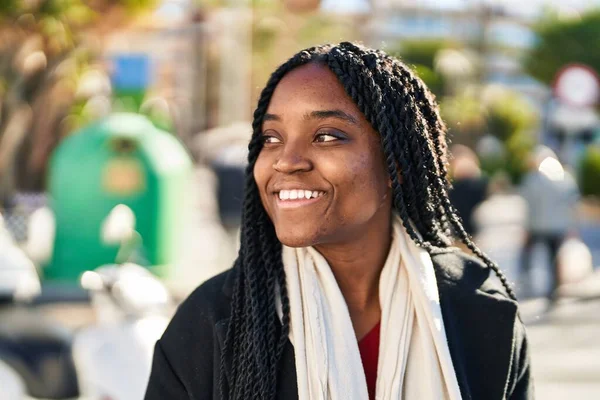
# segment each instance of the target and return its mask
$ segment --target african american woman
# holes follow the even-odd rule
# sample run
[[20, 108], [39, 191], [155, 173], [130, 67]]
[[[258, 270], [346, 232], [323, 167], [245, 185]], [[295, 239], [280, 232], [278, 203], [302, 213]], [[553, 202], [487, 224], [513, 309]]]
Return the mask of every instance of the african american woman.
[[[470, 239], [448, 197], [446, 130], [431, 92], [404, 64], [382, 52], [347, 42], [305, 49], [275, 70], [258, 100], [249, 149], [239, 255], [232, 269], [205, 282], [181, 305], [156, 348], [146, 400], [185, 399], [385, 400], [406, 399], [533, 399], [533, 389], [526, 336], [514, 294], [502, 272]], [[462, 241], [474, 255], [468, 255], [451, 246], [453, 238]]]

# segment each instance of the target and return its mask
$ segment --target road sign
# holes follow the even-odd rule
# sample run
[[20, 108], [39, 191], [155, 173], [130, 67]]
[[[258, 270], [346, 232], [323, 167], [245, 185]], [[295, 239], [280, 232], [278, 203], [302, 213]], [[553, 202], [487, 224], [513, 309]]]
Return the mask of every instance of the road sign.
[[115, 90], [145, 90], [149, 86], [151, 78], [151, 65], [149, 57], [145, 54], [119, 54], [112, 57], [113, 70], [111, 78]]
[[554, 92], [556, 97], [562, 102], [569, 104], [570, 106], [580, 108], [591, 107], [598, 103], [600, 96], [600, 80], [596, 72], [588, 66], [581, 64], [570, 64], [559, 71], [554, 82]]

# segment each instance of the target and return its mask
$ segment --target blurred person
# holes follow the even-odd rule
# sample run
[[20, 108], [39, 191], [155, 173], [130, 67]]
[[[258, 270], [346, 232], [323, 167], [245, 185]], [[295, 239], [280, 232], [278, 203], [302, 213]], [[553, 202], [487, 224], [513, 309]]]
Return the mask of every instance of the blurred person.
[[[533, 398], [527, 343], [513, 292], [501, 270], [469, 239], [448, 198], [445, 127], [433, 97], [420, 79], [402, 63], [379, 51], [345, 43], [310, 48], [296, 54], [273, 73], [258, 101], [249, 148], [239, 256], [232, 269], [202, 284], [181, 306], [158, 343], [145, 399], [377, 399], [529, 399]], [[477, 257], [471, 257], [450, 246], [450, 226]], [[489, 279], [491, 270], [501, 279]]]
[[465, 146], [459, 145], [454, 145], [451, 150], [450, 171], [452, 178], [452, 187], [449, 192], [450, 199], [462, 221], [465, 230], [470, 236], [475, 236], [476, 232], [476, 225], [473, 219], [474, 210], [486, 199], [488, 191], [488, 179], [482, 175], [477, 156], [472, 150]]
[[524, 281], [526, 286], [530, 286], [530, 279], [531, 255], [535, 244], [542, 243], [547, 247], [550, 255], [550, 261], [549, 272], [550, 282], [546, 296], [551, 302], [556, 300], [558, 281], [558, 262], [557, 257], [561, 244], [570, 235], [575, 235], [576, 222], [575, 209], [579, 196], [579, 192], [576, 182], [569, 172], [564, 169], [554, 152], [546, 146], [539, 146], [534, 152], [531, 161], [532, 170], [526, 175], [521, 185], [520, 192], [527, 205], [526, 229], [527, 233], [521, 256], [521, 267], [520, 274]]

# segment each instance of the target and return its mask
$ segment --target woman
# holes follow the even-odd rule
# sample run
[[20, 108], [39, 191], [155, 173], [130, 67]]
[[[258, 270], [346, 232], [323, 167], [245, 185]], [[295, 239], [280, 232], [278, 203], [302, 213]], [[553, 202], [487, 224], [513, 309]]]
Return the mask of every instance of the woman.
[[[233, 268], [201, 285], [181, 306], [156, 347], [146, 399], [468, 399], [525, 399], [533, 397], [526, 339], [514, 295], [504, 275], [470, 240], [448, 198], [445, 129], [430, 91], [406, 66], [381, 52], [348, 43], [306, 49], [293, 57], [274, 72], [262, 93], [255, 112], [249, 154], [239, 256]], [[451, 227], [478, 258], [467, 256], [450, 247]], [[499, 279], [488, 279], [491, 268]]]

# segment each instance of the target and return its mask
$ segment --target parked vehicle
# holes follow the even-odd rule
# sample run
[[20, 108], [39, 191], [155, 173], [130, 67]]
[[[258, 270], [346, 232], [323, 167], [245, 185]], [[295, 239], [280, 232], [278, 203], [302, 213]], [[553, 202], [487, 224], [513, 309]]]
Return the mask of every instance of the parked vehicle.
[[[35, 266], [0, 230], [0, 271], [0, 399], [5, 400], [21, 399], [124, 400], [142, 399], [150, 372], [154, 345], [166, 327], [174, 308], [171, 298], [165, 286], [144, 267], [128, 262], [107, 265], [83, 273], [80, 284], [89, 294], [89, 300], [96, 317], [94, 323], [72, 331], [44, 314], [38, 305], [44, 302]], [[117, 222], [108, 220], [104, 230], [108, 239], [121, 238], [123, 251], [119, 255], [123, 261], [134, 248], [132, 243], [139, 239], [127, 225], [131, 219], [126, 209], [120, 208], [113, 215]]]

